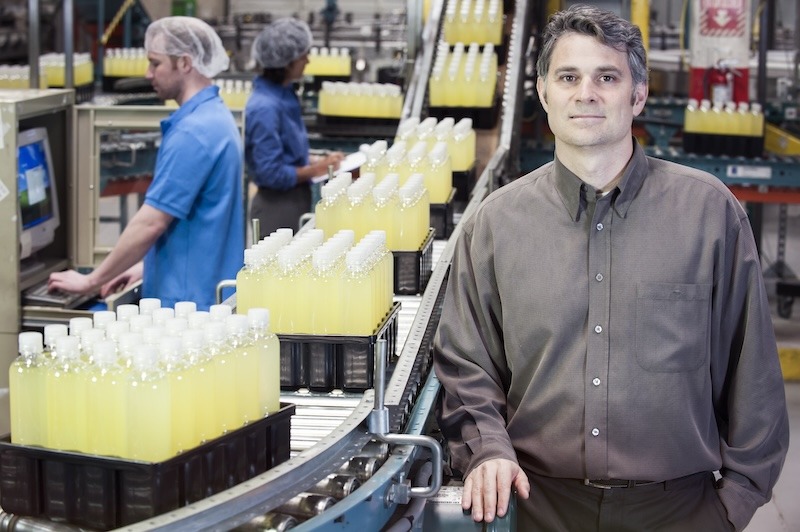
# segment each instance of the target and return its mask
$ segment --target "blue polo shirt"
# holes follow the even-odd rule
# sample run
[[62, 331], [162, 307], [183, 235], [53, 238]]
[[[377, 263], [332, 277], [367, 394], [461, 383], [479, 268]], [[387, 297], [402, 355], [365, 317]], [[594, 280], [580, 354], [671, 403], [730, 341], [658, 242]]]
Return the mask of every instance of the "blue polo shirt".
[[175, 302], [185, 300], [197, 302], [198, 309], [205, 309], [215, 302], [215, 289], [218, 282], [225, 279], [234, 279], [242, 265], [244, 245], [244, 202], [242, 172], [242, 151], [240, 135], [232, 115], [219, 96], [217, 87], [212, 85], [201, 90], [161, 123], [162, 139], [157, 158], [153, 181], [146, 194], [145, 203], [174, 217], [173, 221], [145, 256], [142, 297], [160, 297], [164, 306], [174, 306]]
[[249, 175], [257, 186], [278, 190], [289, 190], [297, 185], [296, 167], [309, 165], [309, 144], [307, 131], [302, 119], [302, 110], [298, 99], [291, 87], [275, 84], [258, 75], [253, 81], [253, 90], [245, 107], [245, 158]]

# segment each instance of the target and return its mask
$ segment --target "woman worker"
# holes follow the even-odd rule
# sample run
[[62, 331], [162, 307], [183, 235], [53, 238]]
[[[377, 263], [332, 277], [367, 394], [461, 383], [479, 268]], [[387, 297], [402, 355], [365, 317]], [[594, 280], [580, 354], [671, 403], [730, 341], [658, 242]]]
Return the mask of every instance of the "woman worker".
[[310, 158], [307, 131], [303, 122], [300, 103], [292, 87], [293, 82], [301, 79], [308, 60], [308, 52], [312, 43], [312, 34], [307, 24], [292, 18], [282, 18], [266, 26], [255, 39], [252, 50], [253, 57], [262, 70], [254, 80], [253, 91], [245, 107], [245, 157], [248, 173], [258, 188], [258, 193], [252, 198], [250, 217], [260, 219], [260, 239], [280, 227], [296, 228], [301, 215], [311, 211], [311, 196], [310, 181], [313, 177], [325, 174], [330, 164], [337, 168], [344, 155], [338, 151], [315, 159]]

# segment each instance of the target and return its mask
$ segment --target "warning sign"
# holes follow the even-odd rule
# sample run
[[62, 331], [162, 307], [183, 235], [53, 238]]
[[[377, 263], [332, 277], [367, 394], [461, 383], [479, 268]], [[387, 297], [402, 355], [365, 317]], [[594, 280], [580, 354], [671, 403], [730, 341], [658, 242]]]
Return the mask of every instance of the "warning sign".
[[699, 25], [700, 35], [714, 37], [741, 37], [745, 36], [747, 21], [746, 0], [700, 0], [700, 12]]

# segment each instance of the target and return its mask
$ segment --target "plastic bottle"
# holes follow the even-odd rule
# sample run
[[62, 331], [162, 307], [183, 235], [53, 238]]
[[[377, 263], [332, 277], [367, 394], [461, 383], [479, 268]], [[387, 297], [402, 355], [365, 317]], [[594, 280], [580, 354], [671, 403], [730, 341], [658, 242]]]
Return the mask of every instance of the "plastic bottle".
[[44, 326], [44, 345], [45, 349], [43, 362], [48, 362], [53, 360], [56, 355], [56, 343], [58, 338], [68, 335], [68, 327], [64, 324], [49, 324]]
[[380, 183], [373, 188], [371, 201], [369, 218], [373, 221], [372, 228], [384, 231], [386, 235], [387, 245], [390, 249], [395, 249], [399, 241], [399, 198], [397, 193], [399, 181], [399, 176], [396, 174], [388, 174]]
[[105, 330], [92, 328], [84, 330], [80, 333], [80, 348], [81, 358], [84, 363], [91, 364], [94, 359], [94, 345], [98, 342], [106, 339]]
[[185, 351], [185, 358], [188, 369], [187, 373], [190, 384], [193, 409], [199, 414], [195, 416], [195, 433], [193, 440], [199, 443], [207, 441], [216, 437], [220, 434], [220, 423], [217, 417], [216, 390], [214, 383], [213, 363], [206, 345], [205, 333], [201, 330], [191, 329], [184, 332], [181, 338]]
[[131, 367], [133, 363], [133, 357], [136, 350], [141, 345], [143, 345], [143, 336], [141, 332], [134, 332], [130, 331], [121, 334], [118, 339], [117, 346], [118, 364], [122, 367], [127, 369]]
[[11, 363], [9, 370], [10, 417], [11, 431], [11, 441], [16, 444], [45, 446], [48, 442], [47, 423], [46, 379], [48, 363], [44, 361], [42, 334], [37, 332], [23, 332], [18, 335], [19, 356]]
[[233, 352], [232, 357], [235, 366], [236, 378], [235, 390], [239, 411], [239, 426], [255, 421], [261, 417], [261, 408], [259, 396], [259, 360], [253, 339], [249, 333], [248, 316], [236, 314], [228, 317], [225, 322], [228, 336], [228, 341]]
[[428, 162], [428, 172], [424, 173], [424, 185], [429, 193], [430, 203], [441, 204], [447, 203], [450, 197], [452, 190], [452, 179], [451, 160], [448, 151], [448, 147], [446, 142], [437, 142], [431, 151], [427, 154]]
[[259, 250], [254, 248], [244, 249], [243, 266], [238, 272], [236, 278], [236, 309], [238, 313], [246, 314], [248, 310], [256, 304], [258, 289], [257, 285], [258, 271], [262, 266], [262, 261], [259, 255]]
[[399, 189], [398, 193], [400, 200], [400, 220], [399, 251], [415, 251], [419, 250], [428, 232], [430, 225], [430, 204], [427, 191], [424, 187], [424, 177], [420, 174], [415, 174], [409, 177], [408, 182]]
[[138, 314], [130, 317], [128, 321], [129, 325], [129, 330], [132, 332], [142, 332], [146, 328], [153, 326], [152, 315], [148, 314]]
[[104, 330], [108, 324], [116, 321], [117, 317], [115, 311], [97, 311], [92, 314], [93, 326], [94, 328]]
[[233, 357], [233, 353], [228, 344], [224, 321], [213, 321], [206, 325], [206, 341], [212, 361], [214, 389], [213, 393], [216, 398], [216, 418], [218, 422], [217, 435], [237, 429], [241, 424], [241, 419], [238, 396], [236, 392], [236, 369]]
[[119, 365], [116, 344], [110, 340], [101, 340], [94, 345], [94, 362], [87, 372], [87, 418], [88, 452], [95, 454], [122, 457], [127, 456], [127, 415], [126, 392], [127, 372]]
[[157, 347], [150, 345], [141, 345], [134, 354], [132, 368], [126, 387], [128, 411], [127, 420], [127, 429], [129, 458], [153, 462], [159, 462], [172, 457], [172, 399], [169, 380], [159, 368]]
[[694, 153], [696, 149], [697, 139], [699, 132], [698, 128], [699, 110], [698, 112], [699, 102], [695, 99], [689, 99], [684, 114], [683, 143], [684, 150], [689, 153]]
[[210, 321], [224, 321], [226, 317], [232, 314], [232, 307], [224, 304], [217, 304], [209, 306]]
[[398, 174], [401, 186], [403, 184], [405, 163], [407, 149], [407, 145], [405, 141], [397, 141], [388, 149], [385, 157], [384, 164], [382, 169], [383, 173], [377, 176], [378, 181], [384, 179], [387, 174]]
[[464, 172], [469, 170], [474, 164], [476, 157], [476, 135], [472, 125], [472, 119], [468, 118], [463, 118], [453, 126], [452, 135], [452, 146], [450, 150], [451, 156], [451, 164], [453, 172]]
[[258, 402], [261, 417], [280, 410], [280, 345], [277, 336], [270, 331], [270, 315], [269, 310], [262, 308], [251, 308], [247, 316], [249, 329], [258, 361]]
[[86, 422], [87, 402], [85, 379], [85, 365], [80, 358], [80, 345], [79, 338], [75, 336], [60, 337], [56, 342], [58, 357], [48, 368], [46, 382], [48, 447], [53, 449], [85, 452], [88, 446], [87, 421]]
[[182, 343], [178, 337], [168, 336], [161, 339], [158, 345], [159, 365], [169, 382], [171, 398], [171, 454], [176, 454], [187, 451], [198, 443], [197, 437], [196, 420], [198, 413], [193, 403], [194, 398], [192, 384], [189, 375], [190, 371], [184, 359]]
[[356, 247], [347, 252], [345, 259], [346, 268], [343, 278], [343, 288], [347, 303], [347, 307], [351, 310], [344, 316], [344, 333], [348, 335], [368, 335], [371, 331], [370, 317], [374, 314], [368, 265], [367, 260], [368, 254], [361, 248]]
[[69, 333], [71, 336], [80, 337], [82, 331], [93, 328], [93, 322], [92, 318], [86, 317], [74, 317], [69, 319]]

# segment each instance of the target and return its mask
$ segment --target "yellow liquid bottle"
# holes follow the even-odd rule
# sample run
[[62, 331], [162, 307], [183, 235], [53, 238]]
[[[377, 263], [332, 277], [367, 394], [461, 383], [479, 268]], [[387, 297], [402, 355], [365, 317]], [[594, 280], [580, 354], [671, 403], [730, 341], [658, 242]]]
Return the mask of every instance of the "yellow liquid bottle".
[[255, 301], [257, 298], [256, 271], [258, 267], [258, 252], [255, 248], [244, 249], [243, 266], [236, 275], [236, 312], [242, 314], [246, 314], [249, 309], [255, 306]]
[[237, 402], [239, 406], [240, 425], [254, 422], [262, 417], [259, 395], [259, 360], [256, 346], [249, 332], [248, 316], [243, 315], [232, 315], [227, 318], [226, 325], [229, 341], [232, 347], [234, 363], [236, 370], [236, 386]]
[[347, 252], [345, 259], [346, 268], [343, 277], [343, 287], [347, 308], [351, 309], [345, 316], [345, 334], [361, 336], [368, 335], [372, 332], [371, 318], [374, 314], [369, 273], [367, 260], [368, 256], [362, 249], [356, 247]]
[[424, 239], [427, 235], [430, 224], [430, 205], [428, 193], [424, 186], [424, 177], [419, 174], [414, 174], [409, 179], [407, 183], [400, 188], [398, 192], [400, 199], [400, 238], [399, 245], [401, 251], [415, 251], [419, 250]]
[[170, 439], [172, 455], [187, 451], [195, 446], [198, 442], [196, 438], [196, 420], [198, 413], [194, 405], [194, 400], [190, 370], [185, 360], [180, 338], [172, 336], [165, 336], [158, 342], [159, 360], [159, 366], [169, 384], [171, 399], [171, 434]]
[[44, 326], [44, 346], [45, 350], [43, 354], [44, 356], [43, 362], [51, 362], [55, 357], [57, 352], [56, 349], [56, 343], [58, 338], [68, 335], [68, 327], [64, 324], [49, 324]]
[[139, 315], [151, 315], [154, 309], [161, 308], [161, 300], [157, 298], [142, 298], [139, 302]]
[[160, 462], [173, 456], [172, 433], [172, 398], [169, 379], [158, 367], [158, 354], [156, 346], [142, 345], [135, 352], [130, 375], [126, 386], [127, 398], [127, 412], [128, 458], [152, 462]]
[[228, 344], [224, 323], [220, 321], [212, 321], [206, 325], [206, 340], [212, 360], [213, 368], [214, 395], [217, 399], [216, 408], [216, 417], [218, 421], [218, 435], [237, 429], [241, 424], [241, 420], [238, 396], [236, 389], [236, 370], [233, 351]]
[[398, 174], [389, 174], [377, 185], [373, 188], [370, 206], [370, 213], [369, 217], [374, 221], [373, 226], [374, 228], [385, 232], [386, 244], [389, 249], [394, 249], [398, 245], [399, 237], [399, 224], [398, 220], [399, 200], [397, 193], [399, 178]]
[[87, 404], [85, 364], [81, 361], [79, 339], [73, 335], [57, 339], [58, 358], [48, 368], [46, 380], [48, 447], [53, 449], [86, 452], [88, 448], [87, 419], [86, 421]]
[[449, 199], [452, 189], [452, 174], [450, 158], [448, 151], [448, 147], [446, 142], [438, 142], [428, 154], [428, 171], [424, 175], [424, 187], [428, 189], [431, 203], [438, 204], [445, 204]]
[[407, 152], [406, 149], [407, 145], [405, 141], [396, 141], [387, 151], [384, 161], [386, 161], [382, 169], [382, 175], [377, 176], [379, 180], [385, 179], [386, 175], [395, 174], [399, 176], [399, 184], [402, 185], [404, 177], [405, 161]]
[[280, 410], [280, 347], [278, 337], [270, 332], [270, 315], [268, 310], [263, 308], [253, 308], [248, 314], [248, 322], [258, 362], [258, 401], [261, 417]]
[[42, 334], [37, 332], [23, 332], [18, 335], [19, 355], [9, 367], [9, 378], [11, 441], [16, 444], [44, 446], [48, 444], [47, 423], [47, 394], [46, 381], [48, 364], [44, 355]]
[[472, 127], [472, 119], [468, 118], [460, 119], [453, 127], [452, 134], [451, 163], [452, 171], [457, 172], [462, 172], [467, 171], [471, 168], [475, 161], [476, 155], [476, 137], [474, 129]]
[[406, 165], [401, 174], [401, 183], [404, 184], [408, 181], [409, 176], [419, 173], [425, 175], [430, 171], [427, 156], [429, 148], [428, 147], [427, 141], [419, 140], [409, 151], [406, 158]]
[[215, 393], [212, 362], [207, 351], [205, 336], [203, 330], [194, 328], [186, 331], [180, 336], [184, 346], [187, 372], [193, 408], [199, 415], [195, 415], [195, 434], [192, 441], [200, 443], [210, 440], [220, 435], [216, 404], [217, 400]]
[[113, 340], [102, 340], [95, 345], [95, 363], [88, 369], [87, 380], [87, 417], [88, 451], [93, 454], [120, 457], [126, 457], [128, 453], [126, 386], [128, 373], [118, 362], [117, 348]]

